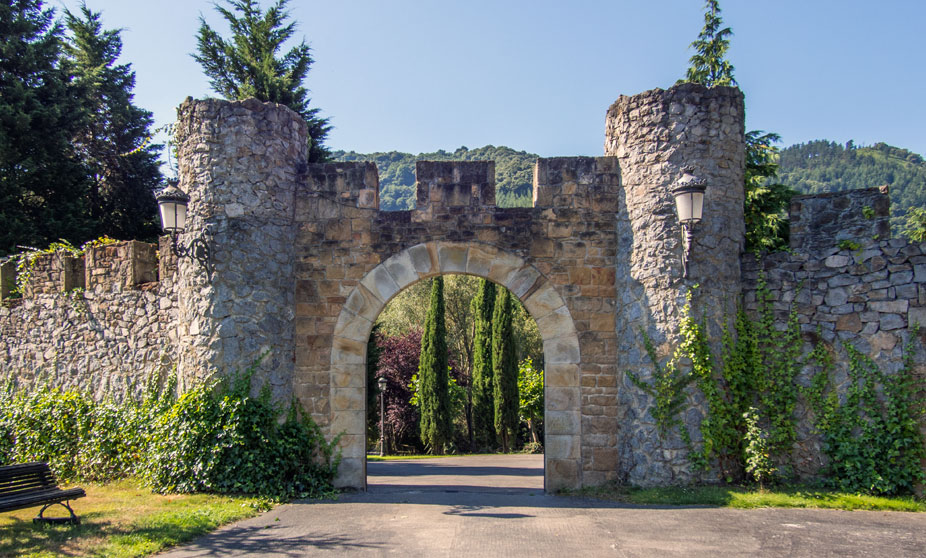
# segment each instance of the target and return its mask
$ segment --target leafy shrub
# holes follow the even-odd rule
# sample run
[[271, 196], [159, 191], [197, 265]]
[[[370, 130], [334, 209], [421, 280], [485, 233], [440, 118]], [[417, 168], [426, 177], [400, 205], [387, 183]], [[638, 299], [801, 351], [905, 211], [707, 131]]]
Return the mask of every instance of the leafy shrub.
[[249, 396], [253, 369], [224, 382], [214, 380], [199, 384], [177, 398], [172, 378], [160, 390], [152, 384], [141, 399], [117, 404], [111, 401], [95, 402], [84, 393], [45, 387], [15, 392], [10, 384], [0, 395], [0, 464], [31, 461], [47, 461], [61, 480], [103, 481], [136, 474], [157, 492], [190, 492], [251, 493], [278, 499], [321, 496], [330, 493], [340, 457], [334, 452], [337, 441], [326, 443], [317, 425], [292, 402], [283, 422], [279, 422], [280, 409], [272, 403], [267, 389], [258, 397]]

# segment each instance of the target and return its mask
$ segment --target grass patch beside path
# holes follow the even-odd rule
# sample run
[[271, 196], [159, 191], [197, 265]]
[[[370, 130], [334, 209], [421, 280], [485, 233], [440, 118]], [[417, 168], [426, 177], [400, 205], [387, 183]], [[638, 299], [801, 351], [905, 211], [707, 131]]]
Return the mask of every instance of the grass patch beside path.
[[630, 488], [611, 485], [569, 491], [568, 495], [587, 497], [645, 505], [702, 505], [745, 509], [774, 507], [791, 508], [824, 508], [828, 509], [921, 512], [926, 511], [926, 502], [909, 497], [884, 497], [850, 494], [805, 486], [786, 487], [762, 491], [737, 487], [715, 486], [668, 487], [648, 488]]
[[[125, 480], [104, 485], [79, 485], [86, 489], [87, 496], [70, 503], [81, 520], [81, 525], [33, 525], [32, 520], [38, 513], [39, 507], [0, 514], [0, 557], [18, 557], [41, 558], [56, 556], [131, 557], [145, 556], [204, 534], [224, 524], [256, 515], [271, 506], [266, 500], [250, 497], [234, 497], [206, 494], [180, 495], [157, 495], [132, 480]], [[65, 516], [68, 512], [60, 506], [52, 506], [45, 514], [49, 516]]]

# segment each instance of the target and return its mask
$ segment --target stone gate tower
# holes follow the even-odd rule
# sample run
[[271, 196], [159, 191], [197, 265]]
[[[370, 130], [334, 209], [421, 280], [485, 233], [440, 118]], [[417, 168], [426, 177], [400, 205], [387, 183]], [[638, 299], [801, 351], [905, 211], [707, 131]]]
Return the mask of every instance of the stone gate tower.
[[[294, 395], [331, 437], [340, 433], [343, 456], [339, 484], [365, 487], [366, 342], [375, 318], [396, 293], [419, 280], [451, 272], [485, 277], [511, 289], [536, 320], [543, 340], [546, 373], [545, 468], [547, 490], [596, 484], [613, 478], [648, 484], [684, 479], [688, 473], [683, 451], [659, 439], [644, 396], [624, 376], [629, 369], [644, 377], [650, 375], [641, 332], [646, 332], [664, 354], [677, 336], [677, 322], [686, 291], [697, 282], [697, 307], [706, 309], [709, 326], [718, 330], [722, 311], [733, 306], [740, 295], [740, 255], [744, 239], [743, 210], [744, 138], [742, 94], [736, 89], [684, 85], [619, 99], [608, 111], [604, 157], [539, 158], [535, 167], [533, 208], [497, 208], [493, 162], [418, 162], [417, 207], [411, 211], [380, 212], [377, 169], [371, 163], [306, 164], [306, 128], [299, 116], [283, 106], [249, 101], [188, 100], [180, 107], [177, 128], [181, 187], [190, 194], [190, 230], [202, 231], [213, 241], [215, 270], [210, 280], [195, 264], [181, 262], [177, 282], [180, 374], [194, 376], [207, 369], [244, 369], [266, 353], [258, 370], [280, 400]], [[682, 236], [670, 191], [685, 165], [707, 181], [704, 218], [695, 235], [688, 280], [682, 278]]]

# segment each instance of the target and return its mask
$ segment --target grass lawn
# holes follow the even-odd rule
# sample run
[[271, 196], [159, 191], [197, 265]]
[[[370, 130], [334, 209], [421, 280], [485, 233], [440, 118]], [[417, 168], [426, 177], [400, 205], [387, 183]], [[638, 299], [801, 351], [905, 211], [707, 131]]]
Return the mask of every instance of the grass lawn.
[[926, 511], [926, 502], [909, 497], [882, 497], [842, 493], [813, 487], [799, 486], [762, 490], [723, 486], [662, 487], [656, 488], [630, 488], [611, 485], [605, 485], [600, 487], [586, 488], [569, 492], [568, 495], [597, 498], [636, 504], [659, 505], [704, 505], [745, 509], [771, 507], [802, 508], [821, 508], [847, 510], [867, 510], [921, 512]]
[[[78, 526], [62, 525], [33, 525], [32, 520], [38, 513], [39, 507], [0, 514], [0, 557], [46, 557], [57, 556], [132, 557], [149, 555], [165, 548], [197, 537], [227, 523], [256, 515], [270, 507], [266, 500], [248, 497], [234, 497], [206, 494], [184, 495], [156, 495], [131, 479], [103, 485], [82, 485], [88, 496], [71, 502], [82, 523]], [[68, 512], [61, 506], [52, 506], [46, 513], [47, 517], [66, 516]]]

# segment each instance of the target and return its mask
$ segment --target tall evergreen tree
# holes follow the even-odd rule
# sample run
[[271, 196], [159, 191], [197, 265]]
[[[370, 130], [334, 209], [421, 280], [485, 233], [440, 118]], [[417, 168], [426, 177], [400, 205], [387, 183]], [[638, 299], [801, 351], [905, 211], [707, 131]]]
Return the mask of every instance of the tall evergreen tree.
[[515, 445], [519, 421], [519, 403], [517, 349], [512, 329], [512, 304], [510, 292], [506, 289], [501, 289], [495, 304], [492, 323], [492, 350], [494, 402], [495, 408], [494, 417], [495, 429], [504, 453], [511, 451]]
[[96, 228], [95, 236], [103, 234], [122, 239], [155, 239], [158, 233], [157, 210], [154, 192], [161, 180], [158, 158], [161, 145], [146, 143], [153, 123], [152, 113], [135, 106], [132, 101], [136, 77], [129, 64], [116, 64], [122, 48], [120, 30], [103, 30], [100, 12], [93, 12], [83, 3], [78, 14], [65, 10], [65, 22], [70, 34], [64, 45], [65, 60], [63, 65], [71, 76], [72, 95], [80, 102], [80, 126], [72, 138], [88, 176], [90, 214]]
[[733, 86], [737, 85], [733, 75], [734, 67], [725, 57], [730, 44], [729, 38], [733, 33], [729, 27], [722, 27], [723, 23], [720, 14], [719, 0], [706, 0], [705, 5], [704, 25], [697, 39], [689, 45], [696, 51], [690, 59], [690, 66], [687, 71], [686, 78], [679, 81], [698, 83], [708, 86]]
[[15, 252], [17, 245], [43, 246], [62, 237], [77, 242], [89, 238], [92, 226], [89, 218], [84, 174], [71, 142], [79, 122], [78, 106], [68, 90], [66, 73], [59, 64], [62, 46], [62, 29], [54, 20], [53, 9], [43, 10], [41, 0], [0, 0], [0, 224], [0, 254]]
[[477, 447], [495, 448], [496, 444], [494, 417], [495, 412], [493, 379], [494, 371], [492, 364], [492, 324], [496, 295], [496, 286], [492, 281], [482, 280], [479, 291], [473, 301], [474, 330], [472, 402], [475, 443]]
[[198, 34], [198, 53], [193, 56], [202, 66], [214, 90], [228, 99], [238, 100], [252, 98], [284, 104], [302, 116], [308, 124], [309, 140], [309, 162], [322, 162], [328, 158], [329, 152], [324, 143], [330, 128], [328, 119], [320, 117], [318, 108], [311, 108], [307, 89], [302, 85], [313, 62], [310, 47], [303, 41], [279, 57], [283, 44], [295, 34], [296, 22], [286, 23], [289, 17], [286, 7], [288, 0], [279, 0], [264, 12], [255, 0], [226, 0], [228, 8], [216, 5], [216, 9], [228, 23], [233, 36], [227, 42], [201, 18]]
[[[772, 144], [780, 139], [777, 134], [755, 130], [746, 133], [746, 154], [744, 215], [746, 223], [746, 246], [749, 251], [777, 250], [787, 248], [789, 232], [787, 217], [787, 208], [795, 191], [782, 184], [772, 183], [778, 169], [774, 159], [778, 149]], [[695, 50], [685, 77], [678, 83], [691, 82], [709, 87], [718, 86], [736, 86], [733, 65], [725, 58], [730, 45], [729, 37], [733, 34], [729, 27], [724, 27], [720, 13], [719, 0], [706, 0], [704, 17], [705, 23], [697, 39], [690, 46]]]
[[452, 438], [452, 424], [448, 372], [448, 359], [442, 277], [438, 277], [433, 280], [430, 297], [430, 304], [426, 319], [422, 342], [418, 376], [419, 382], [420, 420], [419, 424], [421, 437], [423, 442], [431, 454], [442, 455]]

